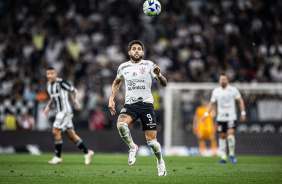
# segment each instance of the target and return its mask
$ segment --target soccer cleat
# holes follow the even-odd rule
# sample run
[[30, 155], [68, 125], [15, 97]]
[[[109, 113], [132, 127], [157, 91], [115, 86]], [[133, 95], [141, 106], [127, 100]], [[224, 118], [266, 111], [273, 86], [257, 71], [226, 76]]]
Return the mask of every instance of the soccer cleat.
[[129, 156], [128, 161], [129, 165], [133, 165], [135, 163], [136, 159], [136, 155], [138, 148], [138, 147], [135, 143], [135, 149], [132, 150], [131, 148], [129, 151]]
[[60, 158], [56, 156], [54, 156], [49, 162], [49, 164], [58, 164], [62, 163], [62, 158]]
[[91, 161], [91, 157], [94, 155], [94, 151], [92, 150], [88, 150], [88, 154], [85, 154], [84, 156], [85, 160], [85, 164], [88, 165], [89, 165]]
[[218, 163], [220, 164], [224, 164], [227, 163], [225, 159], [221, 159]]
[[231, 164], [235, 164], [237, 161], [238, 160], [234, 157], [236, 156], [230, 156], [230, 162]]
[[163, 159], [161, 162], [160, 160], [160, 164], [157, 160], [158, 175], [159, 176], [166, 176], [167, 174], [165, 166], [165, 163]]

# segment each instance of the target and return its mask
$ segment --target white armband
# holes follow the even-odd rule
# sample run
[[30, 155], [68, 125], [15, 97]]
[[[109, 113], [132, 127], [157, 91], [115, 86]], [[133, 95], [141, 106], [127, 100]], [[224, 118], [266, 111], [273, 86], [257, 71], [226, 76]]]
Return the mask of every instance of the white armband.
[[241, 111], [241, 115], [243, 116], [247, 114], [246, 113], [245, 111]]
[[207, 112], [206, 112], [204, 113], [204, 117], [206, 117], [210, 114]]
[[162, 76], [161, 71], [158, 75], [155, 76], [160, 77]]

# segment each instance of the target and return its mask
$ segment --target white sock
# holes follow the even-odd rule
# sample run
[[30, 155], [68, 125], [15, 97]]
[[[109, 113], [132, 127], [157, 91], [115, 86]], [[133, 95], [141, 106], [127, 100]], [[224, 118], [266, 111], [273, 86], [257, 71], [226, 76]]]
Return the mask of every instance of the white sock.
[[117, 124], [117, 128], [119, 132], [119, 133], [122, 138], [128, 145], [130, 149], [135, 149], [135, 143], [134, 143], [130, 133], [130, 129], [129, 131], [128, 126], [125, 122], [118, 122]]
[[148, 141], [147, 143], [150, 148], [151, 148], [154, 153], [154, 154], [157, 158], [158, 162], [162, 161], [161, 145], [156, 141], [158, 140], [151, 140], [153, 141]]
[[219, 138], [219, 149], [222, 155], [221, 154], [221, 159], [227, 160], [226, 159], [227, 155], [226, 154], [226, 139]]
[[227, 138], [228, 142], [229, 154], [230, 156], [234, 156], [235, 154], [235, 136], [233, 135], [228, 135]]

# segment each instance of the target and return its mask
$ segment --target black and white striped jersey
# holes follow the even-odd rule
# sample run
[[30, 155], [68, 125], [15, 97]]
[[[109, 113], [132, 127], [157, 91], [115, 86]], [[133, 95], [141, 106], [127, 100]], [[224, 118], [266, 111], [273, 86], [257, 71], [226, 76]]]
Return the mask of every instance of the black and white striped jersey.
[[69, 102], [68, 94], [69, 92], [73, 92], [75, 88], [67, 82], [61, 78], [56, 78], [56, 80], [54, 83], [48, 82], [47, 83], [47, 91], [53, 103], [54, 103], [57, 110], [57, 112], [72, 113], [72, 109], [71, 106]]

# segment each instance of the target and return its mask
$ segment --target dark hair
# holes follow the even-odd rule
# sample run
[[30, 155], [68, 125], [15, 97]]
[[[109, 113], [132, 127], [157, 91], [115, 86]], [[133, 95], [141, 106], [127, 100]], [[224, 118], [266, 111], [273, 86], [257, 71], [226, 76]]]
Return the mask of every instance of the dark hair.
[[132, 45], [137, 44], [139, 44], [142, 48], [143, 51], [144, 49], [144, 44], [139, 40], [134, 40], [130, 42], [128, 46], [128, 50], [131, 50]]
[[53, 67], [49, 67], [45, 70], [55, 70], [55, 68]]
[[221, 73], [220, 72], [219, 77], [222, 76], [223, 76], [227, 77], [228, 80], [228, 76], [225, 74], [227, 73]]

